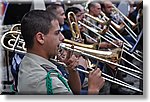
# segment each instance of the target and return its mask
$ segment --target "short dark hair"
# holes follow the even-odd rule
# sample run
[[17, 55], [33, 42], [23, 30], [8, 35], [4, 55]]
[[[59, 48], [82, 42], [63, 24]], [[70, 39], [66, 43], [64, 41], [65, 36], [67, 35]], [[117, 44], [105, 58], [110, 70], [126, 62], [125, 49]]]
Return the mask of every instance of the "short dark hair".
[[46, 9], [46, 10], [48, 13], [52, 13], [56, 15], [57, 15], [57, 11], [56, 13], [57, 8], [62, 7], [63, 9], [63, 5], [61, 4], [57, 4], [53, 3], [49, 5], [48, 5]]
[[69, 12], [73, 12], [74, 14], [78, 14], [77, 13], [82, 11], [78, 8], [76, 7], [75, 7], [71, 7], [67, 9], [65, 13], [66, 18], [68, 18], [68, 14]]
[[34, 43], [33, 41], [34, 37], [36, 34], [36, 33], [40, 32], [46, 35], [46, 33], [47, 35], [49, 31], [52, 26], [51, 21], [56, 19], [56, 18], [52, 13], [51, 15], [46, 12], [47, 11], [41, 10], [33, 10], [31, 11], [30, 11], [24, 15], [21, 21], [21, 32], [23, 36], [27, 48], [32, 48]]
[[97, 3], [101, 4], [100, 3], [96, 1], [93, 1], [89, 3], [87, 8], [88, 8], [89, 11], [93, 6], [94, 8]]

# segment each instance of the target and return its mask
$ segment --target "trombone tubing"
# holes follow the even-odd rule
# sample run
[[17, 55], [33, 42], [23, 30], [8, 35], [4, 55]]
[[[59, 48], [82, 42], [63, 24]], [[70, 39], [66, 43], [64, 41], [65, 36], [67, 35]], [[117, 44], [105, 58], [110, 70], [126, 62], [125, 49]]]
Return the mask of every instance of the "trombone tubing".
[[[79, 25], [80, 24], [88, 29], [94, 33], [98, 36], [99, 36], [107, 41], [116, 47], [120, 47], [119, 46], [109, 40], [97, 32], [99, 31], [95, 29], [93, 29], [90, 27], [79, 21]], [[94, 30], [95, 30], [95, 31], [94, 32]]]
[[[118, 48], [119, 46], [111, 41], [97, 32], [99, 31], [97, 30], [93, 28], [93, 29], [85, 24], [79, 21], [79, 25], [80, 24], [88, 29], [94, 33], [98, 36], [99, 36], [107, 41], [113, 45]], [[125, 52], [130, 55], [134, 58], [141, 62], [142, 62], [142, 61], [132, 54], [128, 53], [126, 50], [122, 50]], [[120, 37], [122, 37], [124, 39], [120, 34], [119, 33]], [[114, 27], [113, 29], [115, 30]], [[111, 25], [110, 26], [111, 28]], [[125, 41], [126, 41], [126, 40], [125, 39]], [[129, 44], [129, 43], [128, 42], [128, 44]], [[131, 47], [131, 46], [130, 45], [130, 47]]]
[[[15, 49], [15, 48], [19, 42], [20, 37], [21, 33], [22, 32], [14, 31], [8, 31], [10, 32], [6, 32], [1, 38], [1, 41], [2, 47], [8, 50], [13, 52], [14, 51], [20, 53], [25, 53], [27, 52], [23, 50], [23, 51]], [[10, 47], [12, 48], [6, 46], [4, 43], [4, 41], [5, 37], [9, 34], [14, 34], [12, 33], [18, 34], [16, 38], [16, 40], [14, 37], [15, 41], [14, 46]]]
[[136, 26], [136, 24], [134, 23], [121, 12], [118, 8], [113, 5], [112, 5], [115, 10], [120, 14], [122, 15], [120, 16], [123, 16], [132, 26]]
[[72, 49], [68, 47], [63, 44], [60, 44], [60, 47], [65, 49], [68, 50], [79, 53], [79, 54], [93, 58], [98, 60], [104, 62], [117, 66], [124, 69], [129, 70], [136, 73], [140, 74], [144, 74], [142, 72], [129, 68], [125, 66], [120, 65], [116, 63], [114, 63], [110, 61], [106, 60], [96, 56], [91, 55], [87, 53], [85, 53], [81, 51], [76, 49]]
[[[108, 81], [124, 87], [134, 90], [134, 91], [137, 91], [141, 93], [143, 93], [143, 91], [120, 80], [122, 80], [117, 79], [104, 73], [102, 73], [103, 78]], [[78, 68], [76, 68], [75, 70], [80, 71], [80, 72], [86, 73], [86, 74], [89, 74], [89, 72]], [[105, 78], [108, 77], [108, 78]], [[109, 79], [110, 78], [110, 79]]]

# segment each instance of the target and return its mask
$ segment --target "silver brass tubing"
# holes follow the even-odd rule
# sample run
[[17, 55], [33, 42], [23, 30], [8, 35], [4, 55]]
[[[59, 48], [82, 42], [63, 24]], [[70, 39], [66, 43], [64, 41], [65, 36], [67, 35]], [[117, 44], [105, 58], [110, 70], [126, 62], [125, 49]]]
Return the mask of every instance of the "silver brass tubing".
[[140, 62], [142, 63], [144, 62], [135, 56], [136, 55], [131, 54], [125, 50], [123, 48], [123, 51], [127, 54], [131, 56]]
[[[118, 8], [113, 5], [112, 5], [117, 12], [125, 19], [129, 22], [127, 23], [129, 23], [133, 26], [136, 26], [136, 24], [135, 24], [122, 13]], [[124, 22], [122, 22], [126, 24], [124, 25], [129, 28], [130, 31], [131, 29], [131, 33], [132, 32], [131, 28]], [[133, 31], [134, 36], [137, 37], [137, 36]], [[122, 20], [122, 19], [121, 18], [121, 20]]]
[[143, 54], [141, 51], [137, 50], [136, 51], [136, 52], [141, 54], [142, 56]]
[[[103, 78], [108, 81], [116, 84], [130, 89], [135, 91], [137, 91], [142, 93], [143, 91], [133, 86], [132, 86], [118, 79], [117, 79], [104, 73], [102, 73]], [[88, 74], [90, 73], [88, 71], [82, 70], [82, 69], [76, 68], [76, 70]], [[108, 77], [107, 79], [106, 77]], [[109, 79], [110, 78], [110, 79]]]
[[135, 41], [137, 42], [137, 39], [131, 34], [127, 28], [125, 28], [125, 32], [126, 30], [129, 34], [134, 40]]
[[[139, 59], [141, 63], [141, 60], [134, 55], [136, 55], [140, 57], [141, 59], [142, 57], [142, 55], [141, 55], [136, 52], [134, 52], [131, 54], [127, 51], [129, 51], [129, 48], [126, 46], [123, 47], [127, 50], [124, 52], [128, 52], [128, 54], [139, 61]], [[126, 45], [126, 43], [123, 44]]]
[[104, 35], [106, 38], [112, 40], [110, 41], [114, 41], [114, 39], [113, 39], [107, 35]]
[[82, 55], [90, 57], [98, 60], [104, 62], [117, 66], [124, 69], [129, 70], [136, 73], [140, 74], [144, 74], [142, 72], [135, 70], [132, 69], [125, 66], [120, 65], [116, 63], [114, 63], [110, 61], [106, 60], [96, 56], [91, 55], [87, 53], [82, 52], [82, 51], [76, 49], [72, 49], [68, 47], [66, 47], [66, 46], [61, 44], [60, 46], [65, 49], [76, 52]]
[[133, 52], [134, 54], [141, 58], [143, 58], [143, 56], [135, 52]]
[[[121, 19], [122, 22], [123, 22], [123, 23], [128, 29], [125, 30], [129, 30], [132, 34], [129, 33], [133, 38], [136, 41], [135, 37], [137, 37], [137, 35], [134, 33], [133, 30], [131, 30], [131, 28], [125, 23], [125, 21]], [[135, 35], [133, 36], [133, 35]], [[134, 36], [136, 36], [134, 37]], [[133, 35], [132, 35], [133, 34]]]
[[141, 78], [141, 77], [131, 73], [127, 71], [120, 68], [117, 68], [117, 70], [121, 71], [130, 75], [138, 79], [143, 80], [143, 78]]
[[87, 34], [86, 33], [82, 33], [93, 41], [96, 42], [98, 41], [96, 40]]
[[96, 28], [96, 29], [101, 30], [102, 30], [102, 29], [89, 21], [84, 18], [83, 21], [84, 21]]
[[90, 27], [79, 21], [79, 25], [80, 24], [94, 33], [98, 36], [99, 36], [104, 39], [108, 42], [115, 46], [115, 47], [119, 47], [119, 46], [107, 39], [97, 32], [99, 31], [95, 29]]
[[132, 48], [132, 45], [121, 35], [120, 34], [117, 30], [115, 30], [110, 24], [110, 28], [120, 37], [121, 37], [122, 40], [126, 43], [127, 43], [128, 46]]
[[[7, 32], [1, 37], [1, 44], [2, 44], [2, 46], [7, 50], [9, 50], [9, 51], [14, 51], [19, 53], [26, 53], [26, 51], [24, 51], [25, 49], [22, 48], [23, 50], [19, 50], [14, 47], [17, 47], [18, 43], [19, 43], [20, 35], [21, 35], [21, 32], [18, 32], [18, 31], [9, 31], [9, 32]], [[5, 37], [10, 34], [11, 35], [11, 34], [17, 34], [17, 37], [15, 38], [12, 36], [12, 39], [15, 39], [11, 41], [14, 41], [14, 45], [13, 46], [12, 45], [9, 45], [9, 46], [11, 46], [11, 47], [9, 47], [4, 44], [4, 39], [5, 39]], [[8, 45], [10, 43], [10, 41], [8, 41]], [[10, 40], [11, 40], [11, 39]], [[14, 40], [15, 40], [15, 41]]]
[[122, 61], [123, 60], [134, 67], [135, 68], [140, 71], [142, 71], [140, 68], [130, 62], [125, 59], [126, 58], [121, 57]]

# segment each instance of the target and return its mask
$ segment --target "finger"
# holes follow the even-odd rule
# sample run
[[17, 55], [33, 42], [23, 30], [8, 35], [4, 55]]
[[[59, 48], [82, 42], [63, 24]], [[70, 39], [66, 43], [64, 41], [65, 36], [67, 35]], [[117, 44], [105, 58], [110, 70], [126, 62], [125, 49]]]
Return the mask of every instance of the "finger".
[[100, 71], [98, 74], [99, 77], [101, 77], [102, 72]]
[[68, 66], [69, 69], [75, 69], [78, 64], [78, 61], [73, 61], [75, 62], [70, 63]]
[[[69, 59], [73, 54], [73, 52], [72, 51], [68, 51], [67, 54], [66, 59]], [[74, 49], [74, 46], [71, 46], [72, 49]]]
[[91, 74], [95, 75], [99, 75], [97, 74], [101, 71], [99, 70], [101, 69], [98, 68], [94, 69], [91, 73]]

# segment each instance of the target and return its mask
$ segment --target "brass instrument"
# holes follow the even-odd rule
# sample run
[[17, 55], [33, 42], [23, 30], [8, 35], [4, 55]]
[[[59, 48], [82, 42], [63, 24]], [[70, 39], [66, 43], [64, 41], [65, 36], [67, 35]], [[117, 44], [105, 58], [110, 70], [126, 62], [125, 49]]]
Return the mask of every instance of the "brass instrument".
[[[112, 21], [111, 22], [112, 26], [116, 28], [114, 29], [118, 29], [116, 30], [121, 32], [124, 28], [124, 25], [122, 24], [119, 25]], [[101, 10], [101, 14], [105, 20], [109, 20], [109, 19], [105, 14], [105, 12], [104, 14]]]
[[[15, 51], [19, 53], [26, 53], [25, 43], [23, 39], [21, 37], [21, 32], [15, 31], [10, 31], [8, 32], [7, 32], [2, 36], [1, 43], [3, 47], [7, 50], [11, 51]], [[83, 55], [90, 57], [95, 58], [100, 61], [105, 62], [111, 64], [113, 64], [117, 66], [122, 67], [122, 66], [107, 60], [105, 59], [112, 57], [113, 53], [116, 53], [117, 56], [117, 54], [115, 50], [111, 52], [112, 51], [105, 51], [89, 50], [88, 48], [84, 49], [81, 49], [84, 47], [80, 47], [77, 46], [73, 48], [77, 48], [75, 49], [70, 50], [72, 51], [76, 51], [74, 52], [81, 53]], [[104, 73], [102, 75], [104, 76], [105, 80], [109, 81], [111, 82], [122, 86], [142, 93], [142, 90], [138, 89], [137, 88], [126, 83], [113, 77], [108, 75]], [[61, 46], [60, 47], [67, 49], [71, 49], [69, 47], [70, 45], [67, 47], [66, 48], [67, 44], [63, 43], [59, 45]], [[81, 71], [88, 74], [88, 72], [77, 68], [76, 70], [79, 71]], [[142, 74], [141, 72], [137, 71], [134, 72], [137, 73]], [[100, 55], [102, 56], [104, 57], [106, 58], [100, 58], [99, 54]], [[124, 66], [124, 68], [130, 69], [128, 68]], [[8, 43], [3, 43], [5, 42], [10, 42]], [[15, 34], [13, 37], [12, 34]], [[138, 78], [138, 76], [134, 75], [135, 76]], [[120, 50], [116, 50], [119, 51], [120, 53]], [[81, 51], [78, 50], [80, 49]], [[132, 69], [131, 71], [133, 71]], [[88, 54], [89, 53], [91, 54]], [[106, 56], [108, 57], [105, 57]]]
[[116, 11], [117, 12], [122, 15], [125, 19], [126, 20], [127, 20], [130, 25], [134, 28], [137, 24], [136, 24], [133, 22], [127, 17], [117, 8], [113, 5], [112, 4], [113, 7]]
[[81, 39], [81, 35], [80, 32], [77, 21], [76, 16], [73, 12], [69, 12], [68, 15], [68, 20], [71, 31], [73, 36], [73, 40], [80, 39]]
[[95, 56], [105, 59], [111, 61], [112, 59], [117, 61], [121, 60], [120, 59], [121, 48], [117, 48], [113, 50], [109, 51], [105, 51], [97, 50], [86, 48], [86, 46], [83, 47], [77, 46], [76, 47], [73, 41], [72, 44], [61, 43], [65, 46], [68, 47], [70, 47], [71, 49], [73, 43], [73, 48], [84, 52], [92, 55]]
[[97, 43], [93, 44], [84, 44], [70, 40], [66, 39], [65, 38], [63, 42], [65, 43], [74, 44], [74, 45], [86, 48], [92, 49], [96, 49], [98, 45]]
[[[104, 79], [108, 81], [116, 84], [127, 88], [138, 92], [143, 93], [143, 91], [129, 84], [118, 79], [106, 74], [102, 72], [102, 74], [100, 75], [102, 75]], [[64, 63], [54, 59], [49, 59], [65, 67], [66, 67], [68, 66]], [[87, 74], [89, 74], [89, 72], [85, 70], [81, 69], [78, 68], [78, 67], [74, 70]], [[89, 68], [93, 71], [95, 69], [91, 68]]]
[[[89, 49], [86, 49], [87, 46], [87, 48], [94, 48], [95, 50], [95, 44], [93, 45], [88, 45], [79, 43], [65, 39], [64, 42], [67, 43], [73, 44], [69, 46], [72, 46], [73, 45], [74, 48], [74, 45], [81, 46], [80, 49], [81, 50], [81, 47], [85, 47], [85, 48], [82, 48], [82, 51], [87, 52], [85, 51], [89, 51], [86, 53], [90, 54], [89, 53], [93, 55], [93, 56], [97, 56], [101, 58], [107, 59], [108, 60], [112, 60], [113, 56], [114, 58], [114, 59], [118, 60], [119, 58], [118, 59], [118, 54], [114, 55], [114, 54], [108, 56], [106, 55], [101, 56], [99, 53], [92, 53], [94, 52], [91, 53]], [[114, 46], [119, 47], [119, 46], [105, 38], [106, 37], [101, 37], [103, 38], [107, 41], [114, 45]], [[89, 27], [86, 29], [90, 29], [95, 32], [96, 32], [97, 35], [100, 35], [98, 34], [99, 32], [97, 30], [93, 29], [90, 27]], [[83, 25], [85, 24], [81, 23], [83, 22], [78, 21], [79, 24], [85, 27], [88, 27]], [[97, 19], [96, 19], [92, 16], [89, 17], [94, 18], [94, 20], [99, 20]], [[104, 22], [98, 21], [99, 22], [104, 24]], [[76, 26], [75, 29], [77, 32], [79, 30], [76, 30], [77, 28]], [[72, 16], [75, 16], [74, 12]], [[78, 24], [74, 24], [77, 26], [78, 26]], [[70, 29], [74, 31], [71, 32], [73, 32], [75, 31], [72, 29]], [[88, 14], [85, 15], [90, 16]], [[76, 17], [71, 17], [74, 18]], [[71, 25], [71, 22], [70, 23]]]
[[[138, 24], [139, 23], [136, 24], [133, 22], [127, 17], [117, 8], [113, 5], [112, 5], [115, 12], [120, 14], [122, 18], [123, 17], [132, 27], [128, 27], [130, 26], [121, 18], [120, 18], [122, 22], [125, 26], [125, 29], [133, 39], [136, 43], [138, 38], [137, 34], [135, 34], [135, 33], [132, 29], [136, 28]], [[143, 57], [139, 55], [139, 54], [135, 52], [133, 53], [140, 57], [142, 58]], [[127, 44], [130, 48], [134, 48], [133, 47], [131, 44], [130, 46], [128, 42]]]
[[[60, 44], [60, 48], [61, 47], [68, 50], [76, 52], [82, 55], [86, 55], [85, 56], [93, 58], [103, 62], [107, 62], [106, 63], [114, 65], [119, 67], [125, 69], [135, 72], [135, 73], [142, 74], [141, 70], [139, 69], [141, 71], [133, 70], [132, 68], [128, 68], [124, 66], [118, 64], [110, 61], [108, 59], [104, 59], [106, 54], [104, 55], [105, 54], [101, 55], [100, 54], [97, 50], [95, 54], [94, 51], [94, 50], [85, 49], [87, 50], [83, 49], [85, 50], [81, 49], [79, 48], [81, 47], [76, 47], [72, 49], [71, 46], [73, 45], [62, 44], [64, 43]], [[104, 58], [99, 57], [101, 56], [104, 56]], [[111, 57], [106, 57], [109, 58]]]
[[87, 21], [85, 18], [83, 19], [85, 23], [87, 23], [92, 26], [98, 28], [100, 30], [99, 33], [99, 34], [103, 34], [107, 32], [109, 28], [109, 26], [111, 22], [110, 18], [108, 21], [104, 21], [98, 18], [91, 15], [87, 13], [84, 14], [84, 15], [91, 18], [92, 19], [96, 21], [102, 25], [104, 26], [102, 30], [100, 27], [98, 27], [90, 22], [91, 21]]
[[[122, 18], [120, 19], [125, 26], [126, 28], [125, 29], [136, 42], [138, 40], [136, 38], [137, 36], [132, 29], [136, 27], [138, 25], [134, 23], [129, 19], [117, 8], [113, 5], [112, 5], [114, 9], [115, 11], [116, 9], [116, 12], [120, 14], [132, 27], [131, 29], [128, 25]], [[131, 32], [131, 33], [130, 34], [130, 32]]]
[[[119, 46], [113, 42], [111, 41], [107, 38], [98, 33], [99, 31], [98, 30], [91, 27], [79, 21], [78, 22], [79, 24], [88, 29], [94, 33], [98, 36], [100, 36], [102, 38], [116, 47], [119, 48]], [[143, 62], [143, 61], [139, 59], [139, 58], [134, 55], [129, 53], [128, 51], [124, 50], [123, 51], [137, 60], [141, 62]], [[121, 34], [120, 36], [122, 37]], [[126, 40], [125, 39], [125, 41], [126, 41]]]
[[[114, 36], [110, 30], [105, 30], [105, 32], [103, 33], [105, 33], [112, 37], [113, 38], [111, 38], [106, 35], [103, 36], [105, 37], [101, 37], [112, 44], [116, 47], [119, 47], [112, 42], [113, 40], [114, 42], [114, 39], [118, 41], [122, 41], [121, 40]], [[127, 45], [123, 47], [128, 51], [133, 47], [120, 33], [110, 25], [108, 26], [122, 39], [125, 43], [123, 44]], [[84, 24], [81, 22], [78, 23], [80, 24], [88, 29], [89, 29], [94, 32], [96, 33], [94, 34], [98, 35], [99, 31], [97, 31], [100, 30], [102, 30], [100, 28], [93, 24], [89, 21], [88, 21], [85, 19], [83, 19], [85, 23], [86, 21], [88, 24], [93, 26], [93, 27], [97, 28], [95, 29], [94, 29], [90, 27], [89, 27], [85, 24]], [[97, 21], [102, 24], [104, 24], [104, 21], [101, 20], [92, 16], [89, 14], [85, 13], [85, 15]], [[117, 28], [121, 27], [112, 21], [110, 21], [115, 27], [115, 28], [119, 29]], [[101, 13], [104, 17], [105, 18], [108, 20], [110, 19], [102, 12]], [[134, 58], [141, 62], [143, 62], [139, 59], [134, 55], [132, 55]], [[140, 55], [134, 52], [134, 54], [137, 54], [135, 55], [142, 57]], [[97, 29], [99, 29], [97, 30], [96, 29]]]
[[7, 50], [14, 52], [13, 51], [20, 53], [26, 53], [25, 43], [23, 39], [21, 37], [21, 32], [15, 31], [11, 31], [7, 32], [2, 36], [1, 41], [2, 46]]
[[[115, 44], [115, 43], [111, 41], [107, 38], [101, 35], [100, 35], [98, 30], [88, 26], [88, 25], [85, 24], [79, 21], [78, 22], [79, 24], [93, 32], [98, 36], [99, 36], [107, 41], [116, 47], [119, 48], [119, 46]], [[86, 44], [82, 44], [84, 45], [78, 43], [78, 44], [75, 42], [72, 43], [79, 46], [83, 45], [81, 46], [83, 47], [87, 46], [85, 47], [91, 48], [95, 48], [95, 45], [88, 45], [86, 46]], [[134, 55], [129, 53], [125, 50], [123, 48], [123, 51], [137, 60], [141, 62], [143, 62], [141, 60]], [[135, 67], [139, 70], [141, 70], [133, 64], [129, 64]], [[67, 44], [69, 42], [70, 44], [70, 41], [67, 41]], [[127, 61], [125, 62], [129, 63], [131, 62]], [[126, 40], [125, 41], [129, 44]], [[122, 37], [120, 34], [119, 35]], [[75, 15], [74, 14], [74, 16], [75, 16]], [[92, 17], [92, 16], [91, 15], [91, 17]], [[119, 39], [119, 41], [120, 41], [120, 40]], [[71, 40], [71, 42], [72, 42], [72, 41]], [[122, 59], [123, 59], [123, 58], [122, 57]]]
[[10, 31], [16, 31], [20, 32], [21, 30], [21, 24], [16, 24], [12, 26]]

